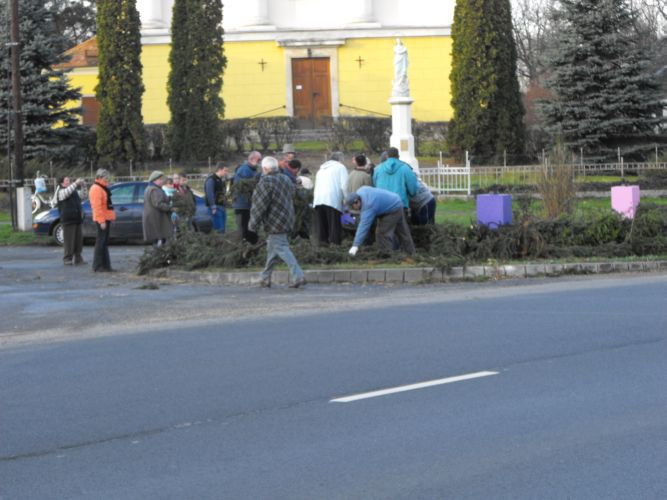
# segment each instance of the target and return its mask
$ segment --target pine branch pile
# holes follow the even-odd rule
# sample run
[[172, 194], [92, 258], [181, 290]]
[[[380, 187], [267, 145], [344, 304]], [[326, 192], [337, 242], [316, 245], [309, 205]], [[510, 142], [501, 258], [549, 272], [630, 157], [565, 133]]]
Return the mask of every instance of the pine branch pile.
[[[585, 219], [562, 218], [547, 220], [527, 220], [495, 229], [474, 225], [466, 228], [452, 223], [428, 226], [415, 226], [411, 229], [417, 252], [415, 256], [409, 257], [399, 252], [388, 254], [380, 252], [373, 246], [364, 246], [354, 259], [346, 252], [353, 242], [349, 234], [341, 246], [318, 247], [306, 239], [298, 238], [292, 241], [291, 247], [300, 264], [308, 266], [334, 265], [347, 262], [362, 265], [404, 264], [422, 266], [430, 266], [446, 269], [453, 266], [493, 260], [500, 261], [530, 259], [578, 257], [615, 257], [653, 255], [667, 253], [667, 206], [641, 205], [633, 221], [611, 213], [601, 213]], [[266, 258], [265, 246], [262, 240], [256, 246], [237, 239], [236, 235], [206, 234], [188, 231], [182, 233], [162, 247], [147, 249], [139, 264], [139, 274], [144, 274], [152, 269], [175, 266], [190, 270], [206, 268], [239, 269], [263, 266]]]

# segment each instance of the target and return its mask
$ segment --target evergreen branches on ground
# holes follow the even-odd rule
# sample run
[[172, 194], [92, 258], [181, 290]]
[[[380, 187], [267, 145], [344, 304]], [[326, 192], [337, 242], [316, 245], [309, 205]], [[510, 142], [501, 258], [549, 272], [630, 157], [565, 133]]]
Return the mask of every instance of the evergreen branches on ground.
[[[350, 257], [347, 251], [352, 242], [353, 234], [348, 232], [342, 246], [318, 246], [309, 240], [297, 238], [292, 241], [292, 249], [300, 264], [307, 266], [337, 265], [345, 263], [358, 266], [399, 264], [436, 267], [445, 269], [456, 265], [515, 260], [560, 258], [621, 257], [667, 254], [667, 207], [642, 203], [632, 221], [610, 211], [595, 213], [584, 218], [564, 217], [553, 219], [536, 219], [528, 217], [513, 224], [494, 229], [479, 225], [463, 226], [451, 223], [410, 227], [417, 252], [412, 258], [399, 252], [388, 254], [380, 252], [373, 246], [364, 246], [355, 258]], [[236, 235], [205, 234], [189, 231], [170, 241], [164, 247], [147, 249], [139, 264], [139, 273], [143, 274], [153, 269], [175, 266], [186, 269], [217, 268], [231, 270], [263, 267], [266, 256], [265, 246], [261, 241], [255, 245], [239, 240]]]
[[145, 152], [145, 144], [142, 111], [142, 97], [144, 90], [142, 79], [140, 20], [136, 5], [136, 0], [97, 0], [97, 19], [99, 62], [99, 72], [96, 96], [101, 105], [97, 133], [97, 148], [101, 163], [115, 170], [119, 164], [142, 159]]

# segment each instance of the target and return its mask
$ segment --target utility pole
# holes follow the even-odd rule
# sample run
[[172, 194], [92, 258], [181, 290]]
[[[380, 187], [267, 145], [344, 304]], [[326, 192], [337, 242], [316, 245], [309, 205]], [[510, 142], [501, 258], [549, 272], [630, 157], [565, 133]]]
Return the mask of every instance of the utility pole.
[[19, 17], [18, 0], [11, 0], [10, 25], [10, 35], [12, 78], [13, 107], [14, 117], [14, 160], [16, 168], [17, 187], [23, 187], [24, 183], [23, 146], [22, 111], [21, 89], [20, 76], [20, 50], [19, 27]]

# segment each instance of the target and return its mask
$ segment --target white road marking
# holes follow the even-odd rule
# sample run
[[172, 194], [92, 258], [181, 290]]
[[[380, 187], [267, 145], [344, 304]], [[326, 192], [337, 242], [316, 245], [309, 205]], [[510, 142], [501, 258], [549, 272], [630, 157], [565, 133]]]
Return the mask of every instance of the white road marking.
[[496, 375], [499, 372], [489, 371], [481, 371], [462, 375], [434, 380], [391, 388], [357, 394], [330, 400], [330, 402], [341, 403], [347, 403], [365, 399], [379, 397], [391, 394], [414, 390], [440, 385]]

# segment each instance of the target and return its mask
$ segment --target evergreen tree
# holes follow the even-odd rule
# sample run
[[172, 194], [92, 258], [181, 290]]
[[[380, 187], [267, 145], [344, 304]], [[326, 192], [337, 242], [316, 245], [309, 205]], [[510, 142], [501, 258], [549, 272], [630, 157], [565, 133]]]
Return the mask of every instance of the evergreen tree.
[[649, 62], [641, 49], [638, 36], [632, 28], [633, 15], [626, 0], [561, 0], [559, 8], [554, 11], [555, 21], [559, 24], [557, 44], [549, 59], [547, 86], [553, 95], [552, 99], [543, 101], [542, 111], [552, 134], [560, 136], [568, 148], [578, 152], [581, 148], [586, 156], [601, 160], [617, 158], [617, 147], [626, 159], [642, 160], [657, 144], [665, 141], [658, 136], [659, 128], [664, 122], [657, 82], [648, 69]]
[[63, 44], [61, 48], [62, 52], [94, 36], [96, 32], [96, 13], [95, 0], [46, 0], [47, 8], [53, 12], [57, 32], [63, 34]]
[[223, 46], [222, 11], [222, 0], [175, 0], [172, 16], [172, 46], [170, 56], [171, 69], [168, 82], [168, 103], [171, 113], [171, 120], [169, 124], [169, 140], [172, 154], [176, 160], [190, 159], [201, 160], [215, 156], [221, 145], [220, 121], [224, 114], [224, 103], [221, 96], [222, 78], [226, 63]]
[[461, 155], [466, 149], [480, 161], [487, 161], [502, 155], [504, 151], [514, 155], [523, 153], [524, 143], [523, 109], [516, 72], [517, 66], [517, 54], [513, 36], [510, 0], [457, 0], [455, 8], [452, 31], [453, 47], [453, 59], [450, 77], [454, 116], [449, 125], [448, 142], [452, 154]]
[[[78, 102], [81, 96], [78, 90], [70, 87], [66, 73], [57, 66], [67, 61], [58, 50], [62, 45], [62, 37], [56, 31], [52, 13], [44, 7], [44, 0], [19, 0], [19, 29], [21, 44], [21, 84], [25, 159], [46, 158], [58, 160], [69, 153], [82, 138], [83, 130], [79, 124], [80, 110], [66, 105], [72, 101]], [[7, 0], [0, 2], [0, 43], [3, 47], [0, 51], [0, 144], [5, 145], [7, 140], [7, 116], [11, 106], [11, 64], [9, 51], [5, 49], [5, 44], [9, 42], [7, 11]]]
[[141, 107], [144, 88], [142, 78], [140, 27], [140, 20], [136, 5], [136, 0], [97, 0], [97, 19], [99, 62], [99, 72], [96, 96], [101, 106], [97, 132], [97, 150], [102, 163], [114, 169], [118, 164], [132, 160], [137, 161], [143, 157], [145, 146], [143, 122]]

